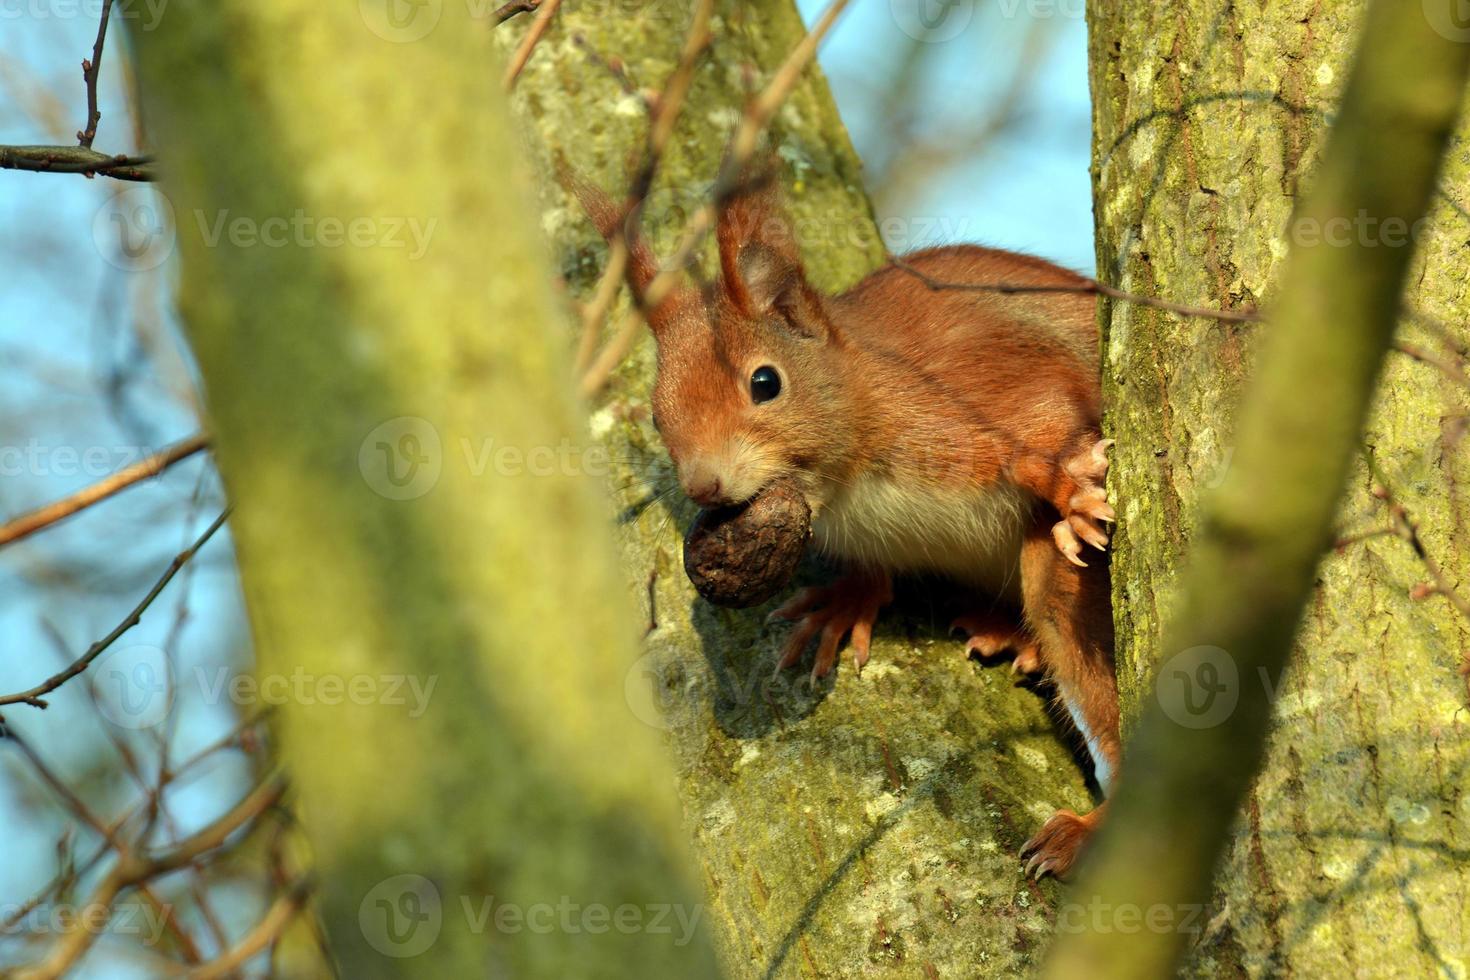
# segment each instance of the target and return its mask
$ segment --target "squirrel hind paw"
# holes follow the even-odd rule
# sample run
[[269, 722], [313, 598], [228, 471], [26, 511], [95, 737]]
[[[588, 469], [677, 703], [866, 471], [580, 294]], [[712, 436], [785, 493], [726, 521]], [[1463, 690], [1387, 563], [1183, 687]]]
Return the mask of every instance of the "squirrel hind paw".
[[950, 633], [966, 640], [966, 655], [987, 664], [999, 660], [1008, 652], [1014, 653], [1011, 668], [1012, 672], [1032, 676], [1043, 672], [1036, 640], [1024, 627], [993, 612], [982, 612], [956, 618], [950, 625]]
[[1024, 876], [1039, 879], [1049, 874], [1061, 879], [1069, 875], [1099, 821], [1099, 810], [1080, 816], [1072, 811], [1063, 809], [1056, 812], [1033, 837], [1022, 846], [1020, 856], [1025, 862]]

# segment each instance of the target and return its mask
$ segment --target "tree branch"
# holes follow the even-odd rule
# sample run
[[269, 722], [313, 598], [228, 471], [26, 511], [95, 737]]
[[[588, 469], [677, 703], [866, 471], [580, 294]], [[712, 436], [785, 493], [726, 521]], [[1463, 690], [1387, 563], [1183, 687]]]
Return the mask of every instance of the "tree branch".
[[496, 27], [521, 13], [535, 11], [540, 7], [542, 0], [511, 0], [493, 12], [492, 18]]
[[1223, 310], [1179, 304], [1154, 297], [1130, 293], [1088, 278], [1075, 285], [1038, 285], [1003, 283], [960, 283], [937, 280], [898, 257], [890, 255], [888, 260], [891, 265], [918, 279], [931, 290], [948, 290], [978, 292], [992, 292], [1001, 294], [1056, 293], [1099, 295], [1184, 316], [1208, 318], [1233, 322], [1259, 322], [1264, 318], [1256, 310]]
[[297, 916], [310, 894], [310, 880], [303, 878], [290, 884], [271, 906], [258, 924], [220, 957], [193, 970], [187, 975], [190, 980], [215, 980], [233, 975], [252, 958], [278, 939]]
[[65, 498], [53, 502], [0, 525], [0, 548], [33, 534], [114, 495], [124, 489], [161, 473], [171, 466], [207, 448], [209, 439], [201, 434], [188, 438], [165, 450], [124, 469], [103, 480]]
[[139, 622], [142, 615], [174, 577], [225, 522], [230, 512], [226, 508], [191, 546], [178, 554], [144, 597], [114, 629], [95, 643], [79, 658], [63, 670], [31, 689], [13, 694], [0, 696], [0, 706], [21, 703], [44, 709], [48, 703], [41, 699], [83, 672], [120, 637]]
[[508, 92], [513, 89], [517, 79], [527, 63], [535, 47], [544, 34], [561, 3], [561, 0], [545, 0], [538, 6], [537, 15], [523, 40], [515, 52], [503, 78], [503, 87]]
[[98, 106], [97, 86], [102, 62], [103, 51], [113, 0], [103, 0], [98, 31], [94, 45], [91, 59], [83, 61], [82, 66], [87, 98], [87, 117], [84, 129], [78, 132], [79, 147], [91, 149], [101, 116]]
[[205, 853], [221, 846], [234, 832], [251, 823], [279, 800], [285, 789], [285, 779], [278, 773], [269, 776], [229, 811], [207, 827], [163, 851], [147, 853], [124, 853], [85, 903], [83, 914], [77, 916], [72, 928], [62, 934], [48, 956], [37, 966], [16, 972], [16, 976], [25, 980], [53, 980], [64, 975], [91, 945], [97, 934], [83, 924], [91, 920], [90, 909], [99, 907], [110, 910], [114, 902], [122, 892], [170, 871], [186, 866]]
[[[1174, 615], [1164, 630], [1163, 649], [1177, 667], [1213, 657], [1217, 675], [1192, 672], [1216, 693], [1232, 666], [1239, 680], [1282, 677], [1322, 553], [1332, 540], [1333, 517], [1396, 323], [1413, 245], [1395, 248], [1361, 240], [1344, 247], [1295, 245], [1253, 378], [1241, 403], [1236, 453], [1224, 484], [1205, 502]], [[1170, 703], [1164, 690], [1148, 703], [1130, 746], [1128, 770], [1093, 855], [1059, 913], [1059, 922], [1083, 923], [1060, 934], [1045, 968], [1047, 977], [1171, 977], [1187, 934], [1174, 928], [1123, 929], [1108, 914], [1200, 908], [1209, 900], [1213, 873], [1249, 786], [1265, 755], [1271, 703], [1261, 685], [1240, 682], [1225, 687], [1238, 700], [1219, 722], [1208, 726], [1186, 703]], [[1470, 65], [1470, 46], [1436, 33], [1420, 4], [1370, 3], [1341, 110], [1297, 219], [1325, 222], [1358, 212], [1412, 223], [1427, 212], [1445, 147], [1456, 120]]]
[[36, 172], [82, 174], [86, 176], [102, 175], [125, 181], [149, 182], [157, 180], [151, 156], [108, 155], [83, 146], [26, 145], [22, 146], [0, 146], [0, 168]]

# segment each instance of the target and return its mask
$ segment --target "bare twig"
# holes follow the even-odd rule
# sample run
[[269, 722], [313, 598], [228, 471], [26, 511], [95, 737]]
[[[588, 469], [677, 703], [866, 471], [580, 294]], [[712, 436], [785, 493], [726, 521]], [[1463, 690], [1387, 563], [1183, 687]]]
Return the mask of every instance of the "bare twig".
[[[717, 208], [741, 186], [742, 173], [755, 153], [760, 136], [775, 113], [797, 84], [803, 72], [815, 55], [818, 46], [850, 0], [833, 0], [815, 24], [784, 60], [768, 84], [747, 108], [736, 131], [710, 196], [688, 220], [674, 253], [634, 305], [643, 310], [655, 309], [674, 287], [714, 222]], [[627, 320], [612, 343], [582, 376], [579, 386], [585, 395], [595, 394], [606, 383], [612, 371], [635, 341], [642, 318]]]
[[503, 79], [503, 87], [508, 92], [513, 89], [516, 81], [529, 59], [535, 47], [546, 31], [552, 18], [561, 4], [561, 0], [542, 0], [537, 9], [537, 15], [526, 35], [514, 53]]
[[1465, 388], [1470, 389], [1470, 378], [1462, 368], [1448, 358], [1436, 354], [1422, 347], [1406, 342], [1399, 341], [1394, 344], [1395, 350], [1438, 370], [1451, 380]]
[[159, 453], [123, 469], [101, 481], [73, 494], [0, 525], [0, 548], [35, 533], [114, 495], [124, 489], [157, 475], [173, 465], [207, 448], [209, 439], [203, 435], [196, 435], [180, 442]]
[[80, 147], [91, 149], [101, 115], [98, 106], [97, 86], [102, 62], [103, 51], [113, 0], [103, 0], [100, 16], [100, 21], [91, 59], [83, 61], [82, 66], [87, 98], [87, 117], [84, 129], [77, 133]]
[[1458, 592], [1446, 572], [1427, 549], [1419, 533], [1418, 524], [1385, 483], [1379, 483], [1373, 493], [1388, 504], [1394, 532], [1409, 545], [1429, 573], [1431, 581], [1417, 585], [1410, 593], [1413, 599], [1425, 599], [1435, 595], [1443, 595], [1461, 615], [1470, 620], [1470, 600]]
[[234, 833], [247, 825], [278, 802], [285, 789], [285, 779], [277, 772], [269, 776], [249, 794], [219, 819], [200, 831], [164, 850], [155, 852], [124, 852], [87, 900], [84, 914], [77, 916], [72, 928], [62, 934], [47, 957], [35, 967], [19, 971], [15, 975], [26, 980], [53, 980], [65, 974], [95, 940], [95, 932], [83, 924], [94, 919], [93, 908], [109, 910], [122, 892], [168, 872], [186, 866], [202, 855], [219, 847]]
[[230, 512], [226, 508], [192, 545], [175, 556], [168, 567], [144, 597], [114, 629], [91, 646], [84, 654], [65, 669], [29, 690], [0, 697], [0, 705], [24, 703], [38, 708], [47, 708], [47, 702], [42, 699], [88, 668], [95, 659], [125, 633], [139, 622], [143, 614], [179, 571], [225, 522]]
[[106, 176], [127, 181], [149, 182], [157, 179], [151, 156], [108, 155], [84, 146], [28, 145], [0, 146], [0, 168], [46, 173], [63, 173]]
[[646, 101], [647, 92], [641, 94], [630, 78], [625, 65], [621, 59], [602, 55], [582, 32], [577, 32], [572, 35], [572, 42], [609, 75], [613, 78], [625, 95], [644, 96]]
[[[655, 102], [643, 164], [635, 177], [609, 247], [609, 258], [590, 302], [582, 312], [582, 331], [574, 365], [576, 373], [583, 378], [605, 378], [626, 355], [637, 335], [638, 319], [627, 321], [615, 340], [597, 361], [597, 371], [590, 371], [599, 329], [618, 292], [629, 257], [627, 245], [629, 222], [636, 222], [684, 103], [699, 59], [711, 42], [710, 22], [713, 14], [713, 0], [702, 0], [696, 8], [676, 67]], [[596, 387], [588, 392], [584, 383], [584, 394], [595, 393]]]
[[601, 325], [606, 313], [616, 298], [629, 257], [625, 234], [620, 229], [609, 243], [609, 256], [590, 301], [582, 308], [580, 338], [574, 361], [574, 371], [579, 376], [586, 374], [594, 355]]
[[269, 908], [259, 923], [226, 952], [218, 958], [188, 973], [189, 980], [213, 980], [231, 975], [242, 967], [252, 958], [278, 939], [295, 918], [304, 905], [311, 889], [309, 879], [301, 878], [290, 884]]
[[537, 11], [543, 0], [512, 0], [503, 5], [493, 12], [492, 19], [495, 27], [523, 12]]
[[600, 390], [620, 363], [625, 359], [635, 344], [646, 319], [641, 310], [636, 306], [626, 312], [614, 337], [602, 350], [581, 376], [579, 389], [583, 397], [590, 398]]
[[[0, 921], [0, 933], [8, 933], [28, 917], [30, 913], [71, 884], [90, 873], [113, 848], [116, 835], [135, 818], [151, 810], [163, 790], [221, 751], [232, 748], [239, 748], [247, 752], [252, 751], [251, 734], [270, 715], [268, 709], [244, 719], [224, 736], [201, 749], [172, 770], [160, 773], [158, 785], [149, 790], [149, 797], [102, 828], [103, 843], [85, 860], [61, 871], [29, 900]], [[13, 743], [19, 746], [25, 744], [15, 737], [14, 730], [7, 730], [7, 734]], [[44, 781], [50, 770], [37, 770]], [[79, 818], [84, 823], [88, 822], [84, 816]]]
[[1157, 298], [1126, 292], [1086, 277], [1074, 285], [1048, 284], [1043, 285], [1010, 283], [959, 283], [936, 280], [897, 256], [890, 255], [888, 260], [891, 265], [918, 279], [931, 290], [946, 290], [1008, 294], [1060, 293], [1071, 294], [1099, 295], [1184, 316], [1208, 318], [1233, 322], [1261, 322], [1264, 316], [1253, 310], [1223, 310], [1178, 304]]

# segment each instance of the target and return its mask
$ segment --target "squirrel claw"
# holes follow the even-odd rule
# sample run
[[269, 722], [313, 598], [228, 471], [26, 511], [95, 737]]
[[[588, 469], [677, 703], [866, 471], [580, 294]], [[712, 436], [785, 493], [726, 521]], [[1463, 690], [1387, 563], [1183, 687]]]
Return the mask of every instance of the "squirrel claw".
[[1064, 519], [1053, 525], [1052, 532], [1053, 538], [1059, 550], [1072, 563], [1080, 567], [1087, 567], [1087, 563], [1081, 560], [1082, 545], [1076, 532], [1068, 521]]
[[1097, 441], [1083, 453], [1066, 463], [1063, 468], [1078, 489], [1066, 499], [1066, 506], [1061, 508], [1062, 520], [1053, 526], [1053, 537], [1060, 551], [1076, 566], [1087, 567], [1080, 557], [1083, 542], [1099, 550], [1106, 550], [1110, 535], [1104, 525], [1116, 523], [1116, 512], [1107, 501], [1103, 482], [1110, 467], [1106, 452], [1113, 444], [1113, 440], [1103, 439]]
[[959, 617], [950, 624], [950, 633], [966, 639], [966, 655], [987, 663], [997, 660], [1008, 651], [1014, 651], [1014, 658], [1011, 663], [1011, 672], [1030, 676], [1040, 673], [1042, 668], [1035, 638], [1018, 621], [989, 610]]
[[1085, 815], [1079, 815], [1069, 810], [1059, 810], [1021, 847], [1020, 856], [1025, 861], [1024, 876], [1038, 879], [1048, 874], [1058, 878], [1066, 878], [1076, 862], [1091, 834], [1099, 822], [1102, 806]]
[[769, 615], [767, 620], [780, 619], [797, 621], [797, 625], [786, 639], [775, 670], [776, 675], [798, 662], [813, 637], [819, 637], [811, 678], [814, 683], [833, 671], [842, 639], [849, 636], [854, 665], [859, 675], [869, 659], [872, 631], [879, 610], [891, 600], [891, 585], [886, 575], [850, 575], [827, 587], [813, 587], [801, 590], [797, 595]]

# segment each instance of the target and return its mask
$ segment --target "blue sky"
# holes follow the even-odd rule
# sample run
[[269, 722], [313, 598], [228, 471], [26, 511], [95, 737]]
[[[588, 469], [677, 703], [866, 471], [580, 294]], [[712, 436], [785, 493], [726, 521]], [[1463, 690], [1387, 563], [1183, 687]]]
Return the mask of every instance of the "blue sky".
[[[927, 15], [939, 40], [924, 46], [928, 73], [916, 110], [931, 121], [925, 128], [940, 139], [978, 124], [1005, 92], [1030, 30], [1035, 31], [1043, 52], [1019, 107], [1020, 121], [991, 143], [976, 159], [945, 174], [908, 208], [912, 213], [947, 217], [961, 240], [1032, 253], [1091, 275], [1095, 267], [1089, 173], [1090, 113], [1085, 24], [1079, 3], [1026, 0], [949, 0], [948, 15], [940, 16], [944, 0], [855, 0], [818, 54], [860, 156], [868, 158], [890, 151], [891, 131], [867, 110], [873, 100], [863, 85], [885, 77], [893, 55], [909, 39], [904, 30], [918, 25], [917, 15]], [[819, 15], [827, 0], [797, 0], [809, 24]]]

